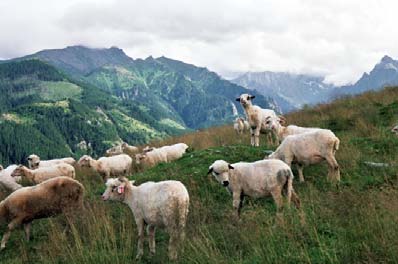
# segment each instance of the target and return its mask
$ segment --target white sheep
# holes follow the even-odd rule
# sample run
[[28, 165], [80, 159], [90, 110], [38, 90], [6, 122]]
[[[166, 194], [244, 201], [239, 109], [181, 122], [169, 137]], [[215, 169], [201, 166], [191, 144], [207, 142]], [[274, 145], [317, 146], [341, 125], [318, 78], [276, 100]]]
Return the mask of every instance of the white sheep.
[[329, 179], [334, 179], [340, 182], [340, 175], [339, 166], [335, 158], [335, 152], [338, 150], [340, 142], [333, 132], [325, 129], [323, 129], [296, 135], [291, 135], [286, 137], [278, 148], [270, 155], [265, 158], [276, 159], [280, 159], [290, 166], [293, 162], [297, 163], [300, 182], [304, 182], [303, 167], [308, 165], [317, 164], [325, 160], [327, 161], [329, 169], [328, 174]]
[[136, 154], [136, 164], [143, 164], [149, 167], [155, 166], [156, 164], [164, 162], [164, 163], [171, 162], [180, 158], [181, 158], [188, 148], [188, 146], [184, 143], [178, 143], [173, 145], [160, 147], [161, 148], [144, 148], [145, 152], [140, 154]]
[[211, 173], [222, 186], [226, 187], [233, 197], [233, 206], [239, 218], [243, 202], [245, 196], [256, 198], [272, 196], [279, 211], [283, 204], [282, 195], [285, 191], [287, 198], [288, 205], [290, 205], [290, 201], [292, 200], [298, 209], [300, 206], [300, 201], [294, 190], [292, 185], [293, 179], [293, 174], [289, 166], [283, 162], [278, 160], [262, 160], [250, 163], [248, 162], [242, 162], [231, 164], [223, 160], [216, 160], [209, 168], [208, 174]]
[[106, 157], [102, 157], [96, 160], [91, 157], [87, 155], [82, 156], [79, 160], [78, 165], [82, 167], [88, 167], [99, 173], [102, 177], [105, 182], [110, 176], [125, 176], [131, 173], [132, 165], [132, 158], [125, 154], [121, 154], [116, 156]]
[[269, 129], [273, 130], [279, 141], [280, 142], [282, 142], [287, 136], [292, 135], [300, 134], [309, 132], [313, 132], [319, 130], [321, 130], [321, 128], [308, 127], [302, 127], [294, 125], [284, 126], [286, 122], [285, 118], [282, 116], [277, 116], [273, 117], [268, 117], [266, 120], [266, 124]]
[[18, 183], [19, 181], [20, 183], [21, 177], [12, 177], [11, 175], [14, 170], [19, 166], [15, 165], [11, 165], [6, 168], [7, 169], [0, 170], [0, 184], [3, 189], [8, 192], [12, 192], [22, 187], [23, 186]]
[[28, 161], [28, 165], [30, 169], [36, 169], [40, 167], [51, 167], [51, 166], [60, 164], [64, 163], [74, 166], [76, 162], [74, 158], [70, 157], [57, 159], [47, 160], [40, 160], [40, 158], [38, 155], [32, 154], [30, 155], [29, 155], [27, 159]]
[[398, 125], [394, 126], [391, 130], [391, 132], [398, 136]]
[[56, 178], [50, 179], [32, 187], [23, 187], [15, 191], [2, 201], [0, 203], [0, 220], [4, 220], [8, 222], [7, 230], [3, 236], [0, 249], [4, 249], [12, 231], [21, 225], [24, 225], [26, 238], [29, 242], [31, 224], [34, 219], [44, 218], [63, 213], [67, 214], [77, 208], [82, 208], [83, 204], [84, 187], [77, 181], [67, 177], [58, 177]]
[[120, 144], [115, 146], [114, 146], [106, 150], [105, 155], [106, 157], [110, 157], [113, 156], [123, 154], [123, 151], [121, 146]]
[[255, 96], [247, 94], [242, 94], [239, 98], [235, 99], [240, 102], [245, 111], [246, 117], [250, 126], [251, 136], [251, 145], [258, 147], [259, 145], [259, 137], [261, 132], [267, 135], [268, 143], [274, 144], [273, 139], [273, 133], [271, 129], [270, 130], [266, 124], [267, 117], [276, 117], [276, 113], [270, 109], [262, 109], [261, 107], [252, 104], [251, 100], [255, 98]]
[[74, 167], [70, 165], [65, 163], [57, 164], [50, 167], [40, 167], [36, 169], [32, 170], [20, 164], [11, 174], [12, 177], [25, 177], [32, 182], [36, 184], [40, 183], [51, 178], [62, 176], [69, 177], [75, 179], [75, 171]]
[[245, 131], [249, 131], [250, 127], [249, 123], [241, 117], [239, 117], [235, 119], [234, 125], [234, 129], [236, 133], [237, 134], [241, 134], [245, 132]]
[[135, 154], [139, 152], [139, 150], [136, 146], [132, 146], [125, 142], [124, 141], [121, 145], [121, 146], [123, 153], [124, 153], [130, 156], [134, 156]]
[[177, 250], [182, 243], [185, 237], [184, 229], [186, 224], [189, 206], [189, 195], [187, 190], [181, 182], [176, 181], [147, 182], [135, 187], [133, 183], [124, 178], [110, 178], [106, 183], [106, 189], [102, 196], [104, 201], [109, 200], [119, 201], [128, 205], [133, 212], [138, 231], [138, 249], [136, 259], [140, 259], [143, 254], [144, 233], [144, 229], [146, 225], [149, 236], [149, 246], [151, 254], [155, 254], [155, 227], [165, 228], [170, 236], [169, 243], [169, 258], [174, 261], [177, 257]]

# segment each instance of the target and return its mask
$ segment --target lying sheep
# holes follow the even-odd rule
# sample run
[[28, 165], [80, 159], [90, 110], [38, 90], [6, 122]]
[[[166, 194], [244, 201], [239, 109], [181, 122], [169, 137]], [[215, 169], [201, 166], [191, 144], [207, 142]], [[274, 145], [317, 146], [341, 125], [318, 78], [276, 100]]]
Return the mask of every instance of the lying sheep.
[[71, 212], [75, 208], [81, 208], [83, 205], [83, 197], [84, 189], [82, 185], [77, 181], [67, 177], [59, 177], [47, 180], [35, 186], [29, 187], [23, 187], [15, 191], [0, 203], [0, 219], [7, 221], [8, 227], [2, 239], [0, 248], [4, 249], [12, 231], [19, 226], [23, 224], [24, 226], [26, 238], [29, 242], [31, 224], [33, 220], [58, 215], [58, 214]]
[[339, 166], [335, 158], [335, 152], [338, 150], [340, 141], [334, 134], [332, 131], [323, 129], [296, 135], [287, 136], [282, 142], [275, 152], [268, 156], [269, 159], [280, 159], [290, 166], [293, 162], [297, 163], [300, 182], [304, 182], [303, 167], [308, 165], [317, 164], [325, 160], [327, 161], [329, 168], [328, 175], [329, 179], [334, 179], [340, 182], [340, 175]]
[[283, 162], [278, 160], [263, 160], [250, 163], [246, 162], [242, 162], [230, 164], [223, 160], [216, 160], [209, 168], [208, 174], [211, 173], [222, 186], [226, 187], [233, 197], [233, 206], [237, 213], [238, 217], [240, 217], [240, 212], [243, 204], [243, 200], [245, 196], [256, 198], [272, 196], [279, 211], [283, 204], [282, 198], [282, 194], [285, 193], [287, 197], [288, 206], [292, 200], [298, 209], [300, 206], [300, 201], [294, 190], [292, 185], [293, 179], [293, 174], [289, 166]]
[[293, 125], [285, 126], [284, 125], [286, 121], [284, 117], [282, 116], [277, 116], [275, 117], [268, 117], [266, 120], [266, 124], [267, 128], [273, 130], [279, 141], [280, 142], [282, 142], [287, 136], [299, 134], [321, 130], [321, 128], [313, 128], [301, 127]]
[[106, 157], [102, 157], [96, 160], [91, 157], [87, 155], [82, 156], [78, 162], [81, 167], [88, 167], [99, 173], [102, 177], [105, 182], [110, 176], [123, 176], [127, 175], [131, 172], [132, 166], [132, 158], [125, 154], [121, 154], [116, 156]]
[[276, 113], [270, 109], [263, 109], [256, 105], [252, 105], [251, 100], [255, 98], [255, 96], [247, 94], [243, 94], [235, 101], [239, 101], [244, 109], [247, 119], [251, 129], [251, 145], [258, 147], [259, 145], [259, 137], [261, 132], [267, 135], [268, 143], [274, 144], [273, 139], [273, 131], [266, 126], [266, 121], [267, 117], [276, 117]]
[[28, 165], [30, 169], [36, 169], [40, 167], [49, 167], [60, 164], [65, 163], [70, 165], [73, 166], [77, 162], [71, 157], [63, 158], [59, 159], [45, 160], [40, 160], [40, 158], [38, 155], [32, 154], [27, 158], [28, 161]]
[[179, 143], [169, 146], [164, 146], [160, 148], [145, 148], [146, 152], [140, 154], [136, 154], [136, 164], [143, 164], [148, 167], [152, 167], [159, 163], [165, 162], [163, 163], [171, 162], [180, 158], [181, 158], [188, 148], [188, 146], [184, 143]]
[[12, 177], [11, 175], [14, 170], [19, 166], [16, 165], [11, 165], [4, 169], [0, 170], [0, 184], [3, 189], [8, 192], [12, 192], [22, 187], [23, 186], [18, 183], [19, 181], [20, 183], [21, 177]]
[[189, 205], [189, 195], [184, 185], [178, 181], [147, 182], [138, 186], [134, 186], [133, 183], [124, 178], [110, 178], [106, 183], [106, 189], [102, 196], [104, 201], [111, 200], [123, 202], [127, 204], [133, 212], [138, 231], [138, 251], [135, 259], [140, 259], [143, 254], [144, 233], [144, 229], [146, 225], [149, 236], [149, 246], [151, 254], [155, 254], [155, 227], [164, 227], [170, 236], [169, 243], [169, 258], [174, 261], [177, 257], [177, 250], [182, 243], [185, 237], [184, 229], [186, 224]]
[[33, 183], [37, 184], [54, 177], [63, 176], [69, 177], [75, 179], [75, 171], [74, 167], [70, 165], [65, 163], [57, 164], [50, 167], [40, 167], [36, 169], [32, 170], [20, 164], [11, 174], [12, 177], [19, 177], [17, 176], [25, 177]]
[[234, 129], [237, 135], [238, 134], [242, 134], [250, 129], [249, 123], [241, 117], [239, 117], [235, 119], [234, 125]]
[[117, 145], [112, 147], [107, 150], [106, 149], [105, 156], [108, 157], [109, 157], [117, 155], [123, 154], [123, 151], [121, 145]]

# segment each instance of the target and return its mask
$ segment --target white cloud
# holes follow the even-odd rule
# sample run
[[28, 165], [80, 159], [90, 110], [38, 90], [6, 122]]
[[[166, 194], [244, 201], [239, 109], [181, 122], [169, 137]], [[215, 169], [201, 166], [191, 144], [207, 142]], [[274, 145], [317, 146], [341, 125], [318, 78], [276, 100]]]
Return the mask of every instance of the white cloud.
[[217, 72], [272, 71], [287, 71], [299, 73], [325, 74], [327, 81], [339, 84], [356, 81], [364, 71], [368, 71], [386, 54], [398, 59], [398, 29], [395, 25], [395, 12], [398, 8], [398, 2], [391, 0], [378, 1], [370, 0], [333, 0], [328, 1], [306, 0], [205, 0], [198, 1], [180, 0], [148, 0], [144, 1], [132, 0], [70, 0], [66, 1], [42, 0], [1, 0], [0, 5], [0, 30], [2, 38], [0, 45], [0, 58], [8, 58], [25, 55], [45, 48], [61, 48], [68, 45], [82, 44], [94, 47], [109, 47], [115, 45], [125, 50], [132, 58], [163, 55], [208, 68]]

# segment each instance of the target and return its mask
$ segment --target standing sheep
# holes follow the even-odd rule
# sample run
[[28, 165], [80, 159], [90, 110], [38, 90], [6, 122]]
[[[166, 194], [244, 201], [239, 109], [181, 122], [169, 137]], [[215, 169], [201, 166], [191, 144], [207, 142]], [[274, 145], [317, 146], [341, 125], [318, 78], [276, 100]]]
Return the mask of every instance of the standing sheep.
[[54, 177], [63, 176], [69, 177], [73, 179], [75, 178], [75, 171], [74, 167], [70, 165], [65, 163], [61, 163], [50, 167], [40, 167], [36, 169], [32, 170], [22, 165], [20, 165], [12, 172], [11, 177], [25, 177], [33, 183], [37, 184]]
[[261, 132], [267, 135], [268, 143], [274, 144], [273, 139], [273, 133], [271, 129], [270, 130], [266, 124], [267, 117], [276, 117], [276, 113], [270, 109], [262, 109], [261, 107], [252, 104], [251, 100], [255, 98], [255, 96], [247, 94], [243, 94], [235, 101], [239, 101], [244, 109], [247, 119], [251, 129], [251, 145], [258, 147], [259, 145], [259, 137]]
[[304, 182], [303, 167], [308, 165], [317, 164], [325, 160], [327, 161], [329, 169], [328, 174], [329, 179], [334, 179], [340, 182], [340, 175], [339, 166], [335, 158], [335, 152], [338, 150], [340, 141], [331, 130], [321, 129], [316, 131], [295, 135], [291, 135], [286, 137], [278, 148], [272, 154], [267, 157], [270, 159], [280, 159], [290, 166], [294, 162], [298, 164], [298, 170], [300, 182]]
[[38, 155], [32, 154], [27, 158], [28, 161], [28, 165], [30, 169], [36, 169], [40, 167], [49, 167], [60, 164], [65, 163], [70, 165], [73, 166], [77, 162], [71, 157], [63, 158], [59, 159], [45, 160], [40, 160], [40, 158]]
[[128, 205], [133, 212], [138, 231], [138, 251], [135, 259], [139, 259], [143, 256], [144, 229], [146, 225], [149, 236], [149, 246], [151, 254], [155, 254], [155, 231], [156, 227], [164, 227], [170, 236], [169, 243], [169, 258], [173, 260], [177, 259], [177, 249], [182, 243], [185, 237], [184, 231], [187, 219], [189, 204], [189, 195], [184, 185], [178, 181], [147, 182], [138, 186], [134, 186], [133, 183], [124, 178], [110, 178], [106, 183], [106, 189], [102, 196], [104, 201], [109, 200], [119, 201]]
[[237, 135], [238, 134], [242, 134], [250, 129], [250, 126], [248, 122], [241, 117], [239, 117], [235, 119], [234, 125], [234, 129]]
[[83, 197], [84, 189], [82, 185], [77, 181], [67, 177], [57, 177], [43, 182], [35, 186], [29, 187], [23, 187], [15, 191], [0, 203], [0, 219], [7, 221], [8, 225], [7, 230], [3, 236], [0, 249], [4, 249], [12, 231], [17, 227], [24, 224], [26, 238], [29, 242], [31, 224], [33, 220], [58, 215], [58, 214], [71, 212], [75, 208], [81, 208], [83, 205]]
[[139, 152], [139, 149], [137, 147], [129, 145], [128, 143], [124, 142], [121, 145], [121, 146], [123, 153], [128, 155], [132, 157], [137, 153]]
[[279, 211], [283, 204], [282, 195], [285, 191], [287, 198], [288, 205], [290, 205], [290, 201], [292, 200], [298, 209], [300, 206], [300, 201], [294, 190], [292, 185], [293, 179], [293, 174], [288, 165], [281, 161], [277, 160], [262, 160], [251, 163], [245, 162], [230, 164], [223, 160], [216, 160], [209, 168], [208, 174], [211, 173], [222, 186], [226, 187], [233, 197], [233, 207], [237, 212], [237, 216], [240, 217], [240, 212], [243, 204], [243, 200], [245, 196], [256, 198], [272, 196]]
[[91, 157], [87, 155], [82, 156], [78, 162], [78, 165], [91, 168], [97, 172], [101, 175], [105, 182], [110, 176], [124, 176], [128, 175], [131, 171], [132, 167], [132, 158], [125, 154], [121, 154], [116, 156], [106, 157], [102, 157], [96, 160]]

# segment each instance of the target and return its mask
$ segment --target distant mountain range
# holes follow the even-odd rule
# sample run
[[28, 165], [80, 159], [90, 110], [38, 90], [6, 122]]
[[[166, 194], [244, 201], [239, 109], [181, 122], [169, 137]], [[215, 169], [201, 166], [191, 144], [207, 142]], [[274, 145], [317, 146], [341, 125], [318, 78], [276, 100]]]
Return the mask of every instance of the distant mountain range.
[[[45, 50], [20, 58], [0, 62], [0, 146], [0, 163], [21, 162], [31, 153], [36, 153], [45, 159], [57, 156], [71, 155], [78, 156], [85, 153], [100, 155], [108, 147], [123, 140], [133, 144], [145, 143], [152, 139], [173, 135], [200, 128], [231, 122], [236, 115], [243, 115], [242, 107], [235, 100], [240, 94], [249, 92], [247, 89], [223, 79], [215, 73], [207, 69], [164, 57], [157, 58], [133, 59], [127, 56], [121, 49], [114, 47], [107, 49], [94, 49], [81, 46], [74, 46], [63, 49]], [[257, 92], [251, 92], [256, 94], [256, 104], [268, 108], [277, 108], [275, 102]]]
[[311, 105], [319, 103], [327, 102], [337, 97], [348, 95], [358, 94], [366, 91], [382, 89], [384, 87], [398, 85], [398, 61], [394, 60], [388, 56], [384, 56], [378, 64], [369, 73], [365, 73], [355, 84], [339, 87], [324, 83], [324, 77], [299, 74], [295, 74], [280, 72], [248, 72], [230, 81], [247, 88], [258, 91], [263, 95], [273, 97], [278, 105], [281, 107], [284, 112], [294, 110], [300, 108], [304, 105]]

